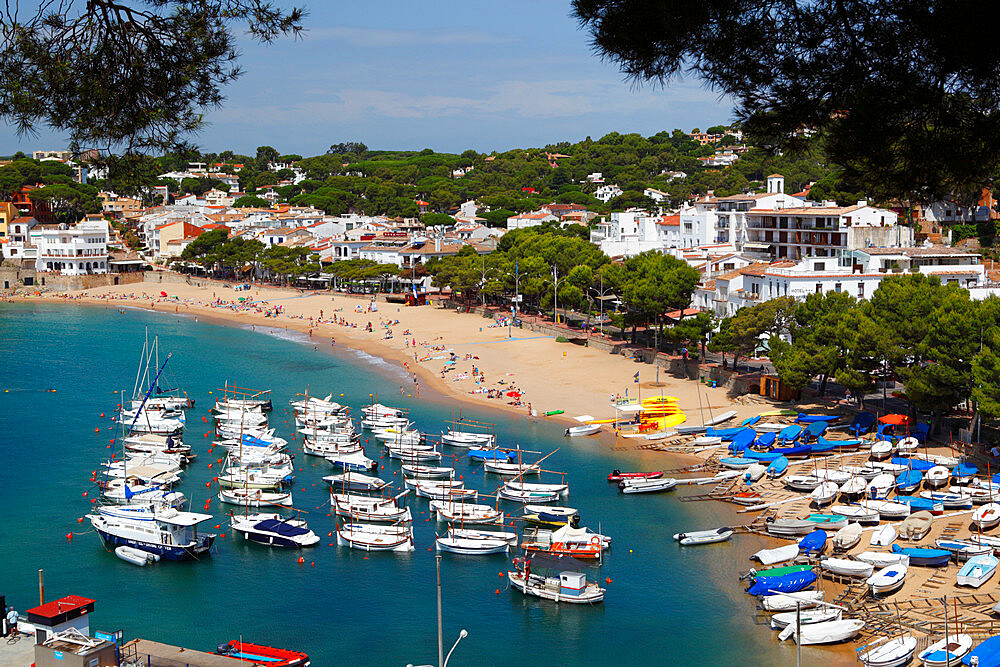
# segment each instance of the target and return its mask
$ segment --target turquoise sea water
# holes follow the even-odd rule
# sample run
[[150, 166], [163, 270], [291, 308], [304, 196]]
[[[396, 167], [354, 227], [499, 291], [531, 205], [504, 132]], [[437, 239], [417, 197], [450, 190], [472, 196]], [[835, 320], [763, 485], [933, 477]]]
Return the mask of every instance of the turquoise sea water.
[[[383, 403], [408, 408], [421, 431], [440, 432], [455, 406], [445, 400], [399, 398], [404, 372], [373, 357], [347, 350], [314, 349], [293, 331], [256, 332], [157, 313], [55, 304], [0, 304], [0, 588], [21, 611], [37, 603], [37, 569], [44, 568], [48, 600], [71, 593], [98, 599], [91, 629], [110, 630], [205, 650], [234, 638], [307, 651], [314, 665], [435, 663], [436, 659], [434, 528], [425, 499], [409, 499], [414, 514], [416, 552], [366, 554], [336, 546], [323, 476], [334, 471], [324, 460], [298, 454], [293, 499], [323, 543], [306, 551], [279, 550], [232, 539], [222, 514], [231, 508], [213, 501], [211, 511], [227, 535], [202, 562], [162, 563], [139, 569], [106, 552], [87, 522], [77, 523], [90, 507], [89, 475], [107, 455], [117, 388], [131, 393], [145, 328], [160, 336], [160, 350], [174, 353], [165, 373], [196, 399], [184, 438], [199, 456], [187, 470], [180, 488], [201, 512], [220, 451], [207, 453], [209, 424], [201, 423], [226, 379], [248, 387], [271, 388], [275, 407], [270, 422], [291, 439], [287, 400], [307, 387], [358, 408], [376, 391]], [[465, 557], [446, 554], [442, 563], [445, 651], [464, 627], [469, 631], [450, 664], [661, 664], [675, 662], [775, 664], [794, 660], [794, 647], [777, 645], [770, 630], [751, 621], [752, 606], [733, 577], [748, 567], [746, 542], [682, 549], [669, 537], [675, 532], [720, 526], [733, 516], [715, 503], [680, 503], [674, 493], [626, 498], [604, 480], [611, 467], [629, 468], [628, 456], [592, 439], [566, 440], [561, 426], [467, 407], [464, 416], [497, 421], [502, 443], [546, 452], [559, 448], [545, 466], [567, 472], [572, 492], [564, 503], [579, 509], [584, 524], [614, 539], [600, 576], [612, 578], [604, 604], [587, 609], [557, 605], [507, 590], [505, 556]], [[499, 482], [462, 460], [456, 463], [468, 486], [491, 491]], [[381, 476], [398, 481], [398, 465], [386, 459]], [[366, 453], [380, 457], [373, 440]]]

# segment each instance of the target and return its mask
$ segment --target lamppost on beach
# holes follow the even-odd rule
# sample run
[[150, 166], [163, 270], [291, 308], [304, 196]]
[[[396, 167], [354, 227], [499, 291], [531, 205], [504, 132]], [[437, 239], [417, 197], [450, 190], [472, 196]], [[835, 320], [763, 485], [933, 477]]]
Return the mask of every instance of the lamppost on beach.
[[552, 265], [553, 277], [554, 302], [553, 311], [553, 316], [554, 324], [558, 325], [557, 303], [558, 289], [559, 283], [565, 280], [568, 276], [558, 277], [558, 266], [554, 264]]
[[614, 288], [610, 287], [606, 289], [603, 286], [603, 272], [601, 275], [600, 289], [591, 287], [589, 291], [596, 293], [599, 301], [600, 301], [600, 330], [603, 335], [603, 306], [605, 298], [613, 293]]

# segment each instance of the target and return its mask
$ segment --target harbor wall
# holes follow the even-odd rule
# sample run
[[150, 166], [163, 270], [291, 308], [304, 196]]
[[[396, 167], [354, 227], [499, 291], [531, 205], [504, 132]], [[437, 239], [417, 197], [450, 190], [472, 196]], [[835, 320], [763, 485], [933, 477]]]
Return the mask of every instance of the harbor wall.
[[117, 273], [82, 275], [63, 275], [58, 273], [40, 272], [30, 269], [5, 265], [0, 268], [0, 290], [8, 293], [20, 290], [35, 291], [69, 291], [95, 288], [116, 285], [130, 284], [143, 282], [143, 274], [138, 272], [130, 273]]

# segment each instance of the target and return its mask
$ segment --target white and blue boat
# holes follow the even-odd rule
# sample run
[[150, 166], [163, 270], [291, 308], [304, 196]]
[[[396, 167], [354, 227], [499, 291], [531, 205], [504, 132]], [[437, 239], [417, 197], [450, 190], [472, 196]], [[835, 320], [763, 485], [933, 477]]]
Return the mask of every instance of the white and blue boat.
[[951, 472], [955, 484], [962, 485], [968, 484], [974, 477], [978, 471], [977, 466], [967, 463], [961, 463], [954, 467], [953, 467]]
[[942, 567], [947, 566], [951, 558], [951, 552], [945, 549], [919, 548], [920, 547], [902, 548], [897, 544], [893, 544], [891, 549], [893, 553], [901, 554], [908, 556], [910, 565], [930, 567]]
[[995, 574], [998, 563], [998, 559], [992, 555], [988, 554], [983, 554], [970, 557], [956, 575], [956, 581], [957, 585], [967, 586], [978, 588], [981, 586]]
[[767, 476], [772, 479], [774, 479], [782, 476], [787, 470], [789, 462], [787, 458], [783, 456], [780, 456], [768, 465], [767, 472]]
[[275, 513], [257, 513], [243, 516], [237, 515], [233, 516], [230, 522], [232, 529], [242, 534], [245, 539], [269, 546], [273, 546], [297, 548], [312, 546], [319, 542], [320, 538], [311, 531], [304, 520], [284, 517]]
[[198, 525], [213, 518], [207, 514], [179, 511], [173, 508], [154, 505], [101, 506], [95, 514], [87, 515], [92, 525], [107, 547], [128, 546], [159, 556], [164, 559], [179, 561], [209, 552], [216, 535], [209, 533], [198, 533]]
[[724, 457], [719, 459], [719, 463], [725, 467], [732, 469], [745, 469], [758, 462], [755, 459], [743, 457]]
[[330, 463], [339, 468], [350, 471], [364, 472], [376, 469], [378, 464], [377, 462], [367, 457], [364, 453], [360, 452], [340, 453], [329, 454], [325, 457]]
[[920, 485], [923, 479], [923, 474], [920, 470], [910, 470], [902, 471], [896, 478], [896, 486], [897, 492], [908, 493], [917, 489]]

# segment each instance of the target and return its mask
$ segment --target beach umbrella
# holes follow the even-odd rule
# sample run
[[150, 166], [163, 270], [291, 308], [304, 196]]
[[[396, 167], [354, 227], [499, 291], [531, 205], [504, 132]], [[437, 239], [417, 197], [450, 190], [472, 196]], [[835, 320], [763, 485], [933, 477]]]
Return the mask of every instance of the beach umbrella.
[[889, 414], [881, 417], [879, 421], [886, 424], [891, 424], [897, 426], [905, 426], [910, 424], [912, 420], [907, 415], [897, 414]]
[[161, 291], [159, 296], [166, 297], [168, 296], [166, 292], [165, 291]]

